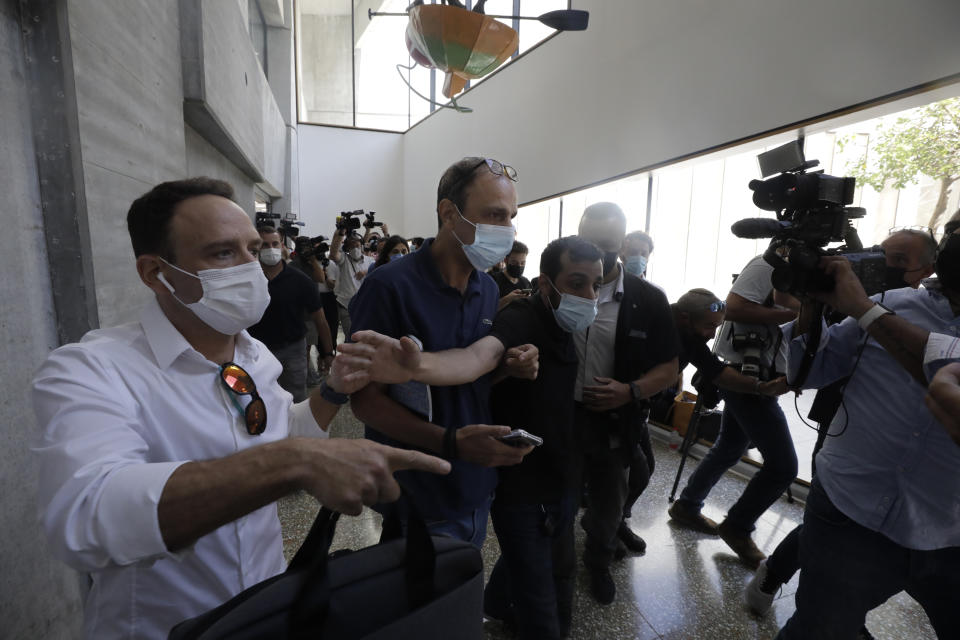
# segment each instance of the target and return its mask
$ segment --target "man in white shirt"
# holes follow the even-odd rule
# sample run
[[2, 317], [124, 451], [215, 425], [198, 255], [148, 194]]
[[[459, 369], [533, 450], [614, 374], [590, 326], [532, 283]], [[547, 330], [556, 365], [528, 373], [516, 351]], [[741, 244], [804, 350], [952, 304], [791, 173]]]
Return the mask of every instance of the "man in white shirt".
[[332, 239], [329, 255], [331, 260], [337, 265], [339, 277], [336, 282], [334, 291], [337, 299], [339, 318], [345, 340], [349, 342], [351, 334], [351, 324], [348, 308], [351, 300], [361, 285], [375, 259], [363, 254], [363, 240], [354, 233], [349, 233], [343, 228], [338, 228]]
[[274, 500], [301, 488], [332, 508], [356, 515], [363, 505], [394, 500], [399, 493], [392, 471], [409, 468], [447, 473], [448, 463], [418, 452], [397, 450], [367, 441], [287, 436], [294, 434], [320, 435], [348, 393], [358, 390], [369, 378], [361, 345], [339, 357], [329, 383], [299, 405], [276, 382], [282, 367], [263, 344], [251, 338], [244, 329], [258, 320], [269, 299], [257, 256], [262, 241], [244, 211], [230, 200], [233, 188], [220, 181], [198, 178], [161, 184], [133, 203], [127, 217], [140, 280], [156, 294], [137, 322], [90, 332], [79, 342], [56, 349], [38, 370], [32, 398], [41, 430], [37, 448], [40, 478], [38, 501], [42, 523], [52, 552], [87, 577], [84, 629], [87, 638], [125, 637], [165, 638], [173, 624], [205, 611], [284, 569], [281, 533]]

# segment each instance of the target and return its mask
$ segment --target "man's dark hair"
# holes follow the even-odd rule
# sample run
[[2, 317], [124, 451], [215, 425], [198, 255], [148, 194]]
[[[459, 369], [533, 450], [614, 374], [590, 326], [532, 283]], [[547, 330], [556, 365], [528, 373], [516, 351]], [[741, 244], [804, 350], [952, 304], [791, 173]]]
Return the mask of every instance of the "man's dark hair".
[[424, 237], [413, 237], [409, 239], [410, 244], [414, 245], [418, 248], [422, 245], [424, 241]]
[[514, 242], [508, 256], [511, 254], [528, 254], [529, 252], [528, 246], [519, 241], [514, 241]]
[[707, 313], [711, 304], [722, 302], [714, 293], [709, 290], [702, 288], [696, 288], [690, 290], [682, 295], [675, 303], [671, 304], [672, 309], [677, 312], [686, 312], [693, 318], [698, 319], [702, 317]]
[[[443, 199], [448, 199], [455, 203], [462, 213], [465, 206], [467, 191], [474, 181], [479, 168], [485, 164], [485, 159], [481, 157], [466, 157], [447, 168], [440, 180], [437, 193], [437, 207]], [[442, 223], [438, 214], [438, 228]]]
[[283, 234], [275, 227], [271, 225], [265, 224], [261, 224], [256, 227], [257, 232], [262, 235], [265, 234], [271, 234], [275, 233], [280, 235], [281, 239], [283, 238]]
[[595, 245], [577, 236], [567, 236], [555, 240], [549, 243], [542, 253], [540, 261], [540, 272], [546, 275], [553, 282], [562, 269], [562, 256], [567, 253], [569, 262], [593, 262], [602, 260], [602, 253]]
[[170, 222], [179, 203], [190, 198], [205, 195], [214, 195], [232, 199], [234, 194], [232, 186], [226, 182], [206, 177], [198, 177], [161, 183], [133, 202], [128, 211], [127, 224], [135, 256], [146, 254], [158, 254], [171, 261], [175, 260], [172, 243], [169, 234]]
[[652, 237], [647, 233], [641, 230], [637, 230], [626, 234], [624, 241], [631, 240], [638, 240], [645, 243], [649, 246], [649, 252], [652, 253], [654, 249], [654, 243]]

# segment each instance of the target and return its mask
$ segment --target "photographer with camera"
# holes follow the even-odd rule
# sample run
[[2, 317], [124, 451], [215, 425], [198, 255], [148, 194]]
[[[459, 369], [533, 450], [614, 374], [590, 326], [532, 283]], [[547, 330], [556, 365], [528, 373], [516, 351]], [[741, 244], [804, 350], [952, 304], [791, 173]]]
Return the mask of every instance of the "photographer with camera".
[[[960, 638], [960, 500], [960, 450], [926, 407], [926, 383], [932, 378], [941, 384], [951, 371], [937, 379], [932, 373], [953, 359], [950, 347], [956, 342], [960, 317], [960, 222], [948, 223], [936, 260], [937, 281], [924, 289], [902, 288], [868, 298], [849, 262], [841, 256], [823, 256], [819, 267], [835, 282], [832, 291], [813, 293], [805, 300], [799, 321], [783, 330], [789, 345], [789, 367], [792, 378], [804, 359], [810, 329], [820, 322], [822, 335], [803, 387], [817, 389], [849, 375], [843, 394], [843, 409], [834, 417], [824, 446], [817, 456], [817, 473], [811, 484], [800, 536], [800, 575], [795, 612], [777, 637], [781, 639], [853, 637], [862, 626], [867, 612], [904, 589], [923, 606], [939, 638]], [[850, 317], [828, 328], [822, 326], [820, 302]]]
[[[717, 352], [740, 373], [753, 379], [753, 390], [720, 389], [720, 395], [724, 402], [720, 433], [716, 441], [689, 478], [680, 496], [669, 509], [670, 517], [679, 525], [721, 537], [747, 566], [756, 569], [765, 556], [750, 538], [756, 521], [787, 488], [796, 476], [798, 462], [785, 416], [774, 394], [760, 395], [764, 383], [775, 381], [786, 368], [780, 351], [781, 341], [779, 325], [796, 318], [795, 299], [774, 289], [770, 279], [774, 268], [758, 255], [750, 261], [736, 279], [726, 299], [726, 315], [716, 347]], [[741, 459], [751, 442], [760, 450], [765, 463], [748, 484], [743, 494], [730, 509], [724, 522], [718, 524], [700, 513], [706, 497], [723, 474]]]
[[329, 257], [337, 265], [339, 277], [334, 290], [337, 299], [339, 319], [346, 341], [351, 334], [351, 322], [348, 309], [350, 302], [362, 283], [374, 261], [363, 253], [363, 240], [355, 231], [362, 226], [358, 216], [363, 212], [358, 210], [341, 214], [337, 219], [337, 228], [331, 243]]
[[[880, 245], [883, 249], [889, 276], [888, 289], [895, 289], [907, 286], [917, 289], [923, 280], [934, 273], [937, 250], [937, 243], [929, 229], [894, 228]], [[754, 612], [762, 615], [769, 611], [779, 589], [790, 580], [799, 568], [799, 537], [802, 527], [801, 523], [780, 542], [775, 550], [760, 566], [745, 590], [745, 597], [748, 607]], [[820, 423], [822, 431], [826, 429], [839, 408], [841, 395], [847, 380], [841, 379], [819, 390], [813, 404], [815, 408], [822, 406], [825, 410], [816, 412], [812, 409], [809, 417]], [[814, 456], [818, 453], [825, 437], [823, 433], [814, 449]], [[815, 459], [812, 464], [813, 474], [817, 473]], [[834, 315], [840, 315], [835, 312], [826, 318], [829, 323]]]
[[334, 356], [329, 328], [322, 310], [322, 304], [316, 286], [307, 276], [283, 262], [281, 255], [281, 240], [279, 232], [272, 226], [262, 225], [257, 230], [263, 242], [259, 257], [260, 264], [267, 279], [270, 301], [260, 320], [247, 330], [253, 337], [264, 343], [282, 365], [282, 372], [278, 379], [279, 385], [292, 394], [296, 403], [307, 398], [308, 356], [304, 318], [308, 316], [316, 328], [324, 370], [328, 368]]
[[707, 346], [707, 342], [714, 339], [718, 328], [723, 325], [727, 305], [707, 289], [693, 289], [682, 295], [671, 307], [680, 340], [679, 369], [681, 373], [687, 364], [693, 364], [699, 373], [702, 384], [711, 384], [719, 388], [741, 393], [754, 393], [766, 396], [776, 397], [787, 392], [786, 378], [782, 376], [766, 382], [761, 382], [756, 378], [741, 373], [715, 356]]

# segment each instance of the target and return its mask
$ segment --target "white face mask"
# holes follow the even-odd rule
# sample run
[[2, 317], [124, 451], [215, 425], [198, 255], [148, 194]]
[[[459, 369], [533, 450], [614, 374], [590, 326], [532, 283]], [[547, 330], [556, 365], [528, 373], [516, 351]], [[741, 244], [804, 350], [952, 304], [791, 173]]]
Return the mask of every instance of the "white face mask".
[[352, 248], [348, 253], [351, 259], [358, 261], [362, 259], [363, 255], [361, 248]]
[[278, 264], [282, 257], [281, 248], [264, 248], [260, 250], [259, 256], [260, 262], [267, 266], [274, 266]]
[[185, 303], [177, 297], [174, 289], [167, 281], [163, 273], [158, 273], [158, 278], [172, 294], [175, 299], [189, 309], [203, 322], [216, 331], [225, 335], [234, 335], [258, 322], [269, 304], [268, 280], [257, 262], [251, 262], [227, 268], [201, 270], [195, 275], [183, 270], [161, 258], [166, 264], [180, 272], [200, 280], [203, 293], [201, 299], [193, 303]]
[[466, 222], [476, 229], [474, 240], [471, 244], [464, 244], [454, 230], [453, 235], [460, 243], [466, 257], [473, 267], [479, 271], [485, 271], [503, 260], [509, 253], [513, 245], [516, 234], [515, 227], [473, 223], [465, 218], [457, 207], [458, 215]]

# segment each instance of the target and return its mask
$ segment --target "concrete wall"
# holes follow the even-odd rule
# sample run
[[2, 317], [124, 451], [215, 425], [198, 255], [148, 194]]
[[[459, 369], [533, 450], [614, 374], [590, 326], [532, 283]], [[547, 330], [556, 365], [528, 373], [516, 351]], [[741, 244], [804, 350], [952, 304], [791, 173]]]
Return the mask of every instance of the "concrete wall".
[[[0, 422], [3, 430], [3, 445], [0, 449], [0, 486], [3, 490], [0, 526], [4, 541], [0, 552], [0, 633], [4, 638], [78, 638], [80, 631], [79, 604], [75, 574], [48, 554], [37, 520], [34, 490], [37, 475], [29, 451], [36, 429], [28, 398], [29, 383], [35, 368], [57, 341], [37, 174], [31, 130], [31, 109], [26, 91], [4, 91], [0, 91], [0, 149], [0, 174], [4, 180], [3, 232], [0, 236], [0, 322]], [[25, 87], [25, 74], [19, 13], [12, 3], [0, 3], [0, 87]]]
[[881, 97], [960, 72], [960, 52], [954, 32], [960, 21], [960, 4], [954, 0], [807, 0], [800, 9], [794, 0], [730, 0], [710, 3], [697, 0], [651, 3], [628, 0], [580, 0], [575, 6], [592, 12], [587, 32], [560, 34], [464, 95], [460, 103], [476, 110], [468, 115], [445, 111], [433, 115], [404, 135], [405, 199], [408, 232], [423, 233], [432, 226], [433, 194], [439, 175], [450, 162], [464, 155], [484, 154], [502, 159], [519, 169], [518, 193], [521, 202], [533, 201]]
[[84, 174], [86, 186], [98, 305], [102, 326], [109, 326], [136, 318], [149, 292], [137, 278], [124, 218], [131, 202], [159, 182], [184, 177], [185, 151], [177, 5], [171, 2], [86, 2], [70, 0], [69, 9]]
[[331, 235], [334, 230], [336, 216], [342, 211], [360, 209], [377, 211], [377, 219], [387, 222], [392, 233], [405, 234], [402, 198], [404, 181], [403, 158], [403, 135], [395, 133], [356, 130], [300, 124], [298, 128], [301, 211], [300, 219], [307, 223], [304, 232], [310, 235]]
[[[29, 19], [23, 23], [36, 41], [60, 42], [69, 54], [60, 66], [70, 78], [61, 97], [77, 132], [76, 183], [83, 188], [72, 213], [84, 236], [88, 225], [96, 303], [101, 325], [108, 326], [135, 319], [149, 292], [137, 278], [124, 217], [131, 202], [159, 182], [202, 174], [227, 180], [235, 186], [238, 202], [253, 215], [254, 184], [290, 202], [296, 200], [291, 177], [296, 175], [292, 102], [292, 30], [283, 26], [270, 33], [270, 46], [286, 50], [272, 59], [277, 88], [286, 92], [286, 113], [282, 113], [253, 53], [245, 20], [246, 1], [205, 3], [223, 28], [209, 31], [209, 58], [200, 62], [218, 94], [208, 93], [232, 137], [243, 142], [244, 162], [256, 167], [256, 179], [212, 143], [210, 137], [185, 123], [180, 11], [179, 2], [140, 0], [57, 0], [48, 13], [69, 18], [50, 24]], [[5, 433], [0, 451], [0, 480], [4, 495], [0, 518], [4, 541], [0, 557], [0, 638], [75, 638], [81, 635], [81, 614], [76, 574], [48, 554], [37, 521], [34, 466], [29, 448], [37, 429], [28, 397], [31, 375], [58, 341], [58, 314], [51, 283], [64, 266], [48, 255], [44, 237], [58, 237], [58, 228], [45, 230], [41, 202], [46, 200], [33, 136], [38, 129], [48, 132], [49, 105], [31, 104], [31, 87], [37, 87], [26, 62], [20, 14], [41, 4], [30, 0], [20, 3], [0, 3], [0, 110], [0, 172], [5, 186], [4, 232], [0, 241], [0, 341], [0, 421]]]

